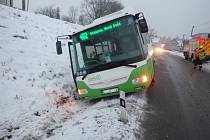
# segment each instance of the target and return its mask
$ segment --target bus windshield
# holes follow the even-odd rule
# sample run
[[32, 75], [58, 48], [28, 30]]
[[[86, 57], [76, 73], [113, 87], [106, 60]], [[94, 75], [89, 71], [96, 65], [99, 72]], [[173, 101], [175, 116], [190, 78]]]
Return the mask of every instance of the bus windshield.
[[141, 61], [143, 54], [143, 48], [142, 43], [139, 37], [137, 27], [134, 20], [133, 16], [129, 16], [114, 20], [108, 23], [102, 24], [98, 26], [76, 34], [73, 36], [73, 40], [74, 44], [71, 50], [73, 63], [74, 73], [83, 70], [89, 70], [95, 68], [95, 67], [100, 68], [101, 65], [108, 65], [112, 63], [116, 63], [129, 60]]

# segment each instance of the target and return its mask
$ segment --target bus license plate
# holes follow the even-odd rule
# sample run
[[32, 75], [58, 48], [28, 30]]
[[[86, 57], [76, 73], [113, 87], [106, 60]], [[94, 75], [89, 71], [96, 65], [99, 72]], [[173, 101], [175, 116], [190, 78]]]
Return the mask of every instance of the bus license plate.
[[102, 91], [102, 94], [108, 94], [112, 93], [116, 93], [120, 90], [117, 88], [113, 88], [111, 89], [107, 89]]

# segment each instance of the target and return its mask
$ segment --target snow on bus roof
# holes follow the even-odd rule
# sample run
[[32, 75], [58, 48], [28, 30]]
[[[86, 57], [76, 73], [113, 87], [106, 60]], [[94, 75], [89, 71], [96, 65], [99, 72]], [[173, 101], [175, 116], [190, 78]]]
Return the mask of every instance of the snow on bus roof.
[[129, 15], [133, 15], [133, 16], [137, 13], [139, 13], [134, 11], [135, 10], [128, 9], [124, 9], [113, 13], [100, 18], [96, 19], [90, 24], [84, 26], [77, 31], [72, 34], [76, 34], [77, 33], [85, 30], [96, 26], [107, 22], [111, 21], [115, 19]]

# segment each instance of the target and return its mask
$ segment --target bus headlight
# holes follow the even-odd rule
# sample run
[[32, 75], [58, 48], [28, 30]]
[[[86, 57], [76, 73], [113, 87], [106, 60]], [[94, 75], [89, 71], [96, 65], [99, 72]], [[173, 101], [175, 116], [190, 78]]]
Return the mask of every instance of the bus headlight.
[[136, 85], [141, 84], [148, 82], [148, 77], [145, 75], [141, 76], [139, 79], [139, 77], [132, 80], [132, 84]]
[[83, 95], [88, 93], [87, 89], [78, 89], [78, 93], [79, 95]]
[[163, 52], [163, 49], [161, 48], [156, 48], [155, 51], [158, 55], [159, 54]]
[[141, 82], [144, 83], [148, 82], [148, 79], [146, 75], [143, 75], [141, 78]]

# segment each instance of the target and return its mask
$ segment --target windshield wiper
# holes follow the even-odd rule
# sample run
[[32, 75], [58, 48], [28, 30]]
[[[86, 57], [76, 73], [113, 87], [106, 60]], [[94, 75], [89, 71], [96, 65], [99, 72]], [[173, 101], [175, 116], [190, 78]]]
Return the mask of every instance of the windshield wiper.
[[132, 67], [133, 68], [137, 68], [137, 65], [126, 64], [122, 64], [122, 66]]
[[[88, 70], [93, 69], [98, 69], [102, 66], [104, 65], [98, 65], [96, 66], [91, 68]], [[82, 80], [83, 80], [88, 76], [89, 72], [87, 70], [85, 75], [83, 75]]]
[[[90, 70], [94, 69], [98, 69], [103, 66], [109, 64], [113, 63], [111, 62], [109, 63], [98, 65], [94, 67], [90, 68]], [[87, 76], [89, 74], [88, 70], [86, 73], [82, 78], [83, 81]]]
[[84, 80], [89, 73], [87, 71], [85, 75], [83, 75], [82, 80]]

